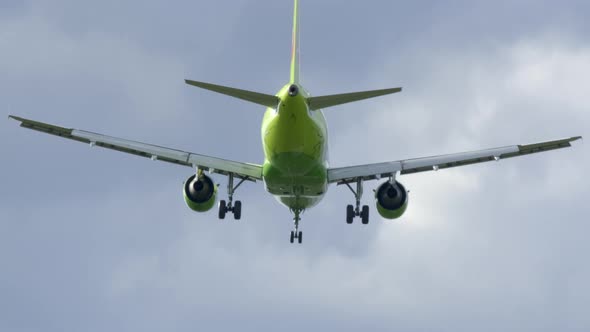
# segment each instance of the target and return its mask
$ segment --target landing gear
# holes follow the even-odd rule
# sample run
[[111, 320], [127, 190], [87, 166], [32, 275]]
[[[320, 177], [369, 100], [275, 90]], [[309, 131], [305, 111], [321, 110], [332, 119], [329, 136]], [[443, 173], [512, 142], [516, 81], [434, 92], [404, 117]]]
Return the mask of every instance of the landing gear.
[[360, 217], [363, 225], [369, 224], [369, 206], [365, 205], [361, 207], [360, 202], [362, 197], [363, 191], [363, 184], [362, 179], [357, 179], [356, 186], [356, 191], [347, 182], [346, 184], [355, 196], [356, 204], [355, 206], [351, 205], [348, 205], [346, 211], [346, 220], [347, 224], [352, 224], [355, 217]]
[[290, 243], [294, 243], [296, 238], [299, 244], [303, 243], [302, 242], [302, 233], [299, 229], [299, 225], [300, 219], [301, 221], [300, 215], [302, 211], [300, 210], [294, 210], [295, 215], [294, 220], [294, 230], [291, 231], [290, 236]]
[[242, 202], [238, 200], [233, 204], [233, 194], [237, 189], [246, 179], [242, 179], [234, 188], [234, 176], [231, 172], [228, 176], [229, 179], [227, 188], [228, 192], [228, 203], [224, 200], [220, 200], [218, 206], [219, 209], [218, 214], [219, 219], [225, 219], [226, 214], [229, 212], [233, 213], [235, 220], [240, 220], [241, 216]]

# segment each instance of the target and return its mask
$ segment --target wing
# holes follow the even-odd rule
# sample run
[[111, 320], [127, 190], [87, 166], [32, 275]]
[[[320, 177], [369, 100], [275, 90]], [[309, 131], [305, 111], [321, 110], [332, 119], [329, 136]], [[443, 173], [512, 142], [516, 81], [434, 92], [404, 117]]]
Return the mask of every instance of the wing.
[[15, 116], [8, 117], [21, 122], [20, 126], [26, 128], [66, 138], [96, 146], [136, 155], [162, 161], [190, 167], [203, 169], [203, 170], [225, 175], [233, 174], [237, 177], [254, 181], [262, 179], [262, 167], [258, 165], [232, 161], [198, 154], [134, 141], [113, 137], [76, 129], [70, 129], [35, 121]]
[[370, 180], [393, 176], [398, 172], [402, 174], [408, 174], [466, 165], [503, 159], [563, 148], [570, 147], [572, 142], [583, 138], [579, 136], [564, 139], [525, 145], [516, 145], [483, 150], [436, 156], [381, 163], [338, 168], [332, 168], [328, 170], [328, 179], [330, 183], [336, 183], [343, 184], [355, 181], [359, 179], [365, 180]]

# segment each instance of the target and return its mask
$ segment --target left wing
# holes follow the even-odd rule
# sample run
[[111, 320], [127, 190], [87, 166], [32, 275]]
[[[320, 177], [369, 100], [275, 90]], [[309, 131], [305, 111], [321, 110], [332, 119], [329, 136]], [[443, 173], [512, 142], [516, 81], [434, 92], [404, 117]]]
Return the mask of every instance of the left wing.
[[402, 174], [409, 174], [426, 171], [436, 170], [447, 168], [503, 159], [568, 147], [570, 147], [572, 142], [581, 139], [581, 136], [526, 145], [516, 145], [483, 150], [436, 156], [372, 164], [338, 168], [332, 168], [328, 169], [328, 182], [333, 183], [344, 184], [361, 180], [365, 181], [370, 180], [393, 176], [398, 172]]
[[26, 128], [89, 144], [92, 146], [97, 146], [118, 151], [176, 164], [195, 168], [199, 168], [203, 170], [225, 175], [232, 174], [239, 178], [256, 181], [262, 179], [262, 167], [258, 165], [227, 160], [198, 154], [154, 145], [118, 138], [76, 129], [69, 129], [49, 124], [26, 119], [12, 115], [8, 117], [20, 122], [20, 126]]

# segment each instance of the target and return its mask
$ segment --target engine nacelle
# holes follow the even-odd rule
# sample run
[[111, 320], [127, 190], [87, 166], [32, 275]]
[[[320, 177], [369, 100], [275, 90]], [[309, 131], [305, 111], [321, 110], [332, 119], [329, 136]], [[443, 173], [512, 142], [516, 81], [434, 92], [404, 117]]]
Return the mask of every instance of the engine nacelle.
[[388, 181], [379, 186], [375, 193], [377, 210], [382, 217], [388, 219], [396, 219], [402, 216], [407, 209], [408, 201], [408, 193], [404, 186], [396, 181], [393, 185]]
[[217, 187], [209, 176], [203, 175], [197, 179], [196, 175], [192, 175], [184, 184], [183, 191], [184, 200], [190, 209], [197, 212], [205, 212], [211, 210], [215, 204], [217, 191]]

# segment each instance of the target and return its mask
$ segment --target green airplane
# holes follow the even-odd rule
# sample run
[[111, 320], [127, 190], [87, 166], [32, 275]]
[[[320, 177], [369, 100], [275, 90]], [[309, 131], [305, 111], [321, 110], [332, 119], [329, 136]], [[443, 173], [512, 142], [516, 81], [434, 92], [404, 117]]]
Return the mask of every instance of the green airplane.
[[189, 208], [197, 212], [210, 211], [216, 203], [218, 188], [209, 175], [216, 174], [227, 176], [228, 199], [218, 201], [218, 217], [223, 220], [229, 211], [237, 221], [241, 218], [242, 203], [233, 200], [234, 192], [246, 181], [263, 182], [267, 191], [289, 208], [294, 217], [294, 228], [290, 234], [290, 242], [302, 242], [302, 233], [299, 229], [302, 213], [319, 203], [325, 195], [330, 184], [347, 185], [354, 195], [356, 204], [346, 206], [346, 222], [351, 225], [356, 217], [360, 217], [362, 224], [369, 224], [369, 207], [361, 204], [364, 181], [384, 179], [374, 194], [377, 210], [381, 217], [390, 220], [402, 217], [408, 205], [408, 190], [395, 178], [402, 175], [503, 159], [568, 147], [581, 136], [532, 144], [508, 146], [468, 152], [338, 168], [330, 168], [328, 162], [328, 132], [325, 118], [321, 110], [343, 104], [400, 92], [402, 88], [397, 88], [312, 97], [302, 86], [299, 79], [299, 1], [295, 0], [290, 77], [290, 81], [274, 95], [255, 92], [190, 80], [185, 80], [187, 84], [237, 98], [266, 107], [261, 129], [262, 143], [265, 159], [262, 165], [239, 162], [113, 137], [86, 131], [66, 128], [9, 115], [23, 127], [100, 147], [194, 168], [195, 173], [186, 180], [183, 187], [184, 199]]

